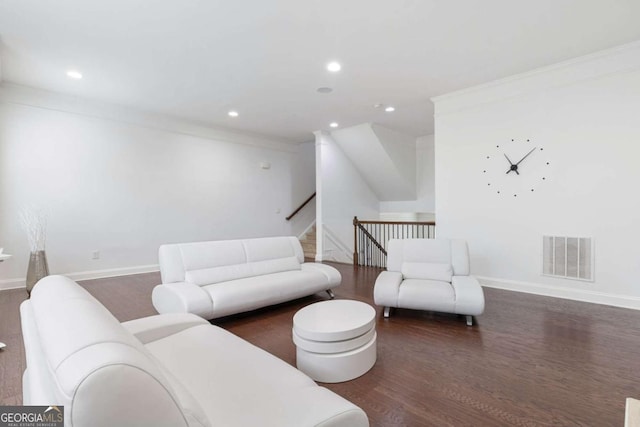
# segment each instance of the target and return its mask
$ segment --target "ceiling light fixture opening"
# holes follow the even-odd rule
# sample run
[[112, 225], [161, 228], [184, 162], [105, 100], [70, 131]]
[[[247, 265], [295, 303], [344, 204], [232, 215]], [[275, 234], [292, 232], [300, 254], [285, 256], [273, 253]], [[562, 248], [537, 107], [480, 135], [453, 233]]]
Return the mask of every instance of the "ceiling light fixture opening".
[[336, 122], [331, 122], [329, 126], [332, 128], [336, 128], [340, 125]]
[[328, 87], [319, 87], [317, 90], [318, 93], [327, 94], [332, 92], [333, 90], [332, 88]]
[[79, 72], [76, 70], [70, 70], [65, 74], [70, 78], [75, 79], [77, 80], [82, 79], [83, 75]]
[[331, 72], [339, 72], [341, 69], [341, 64], [335, 61], [334, 61], [327, 63], [327, 70]]
[[395, 111], [395, 107], [391, 106], [388, 106], [385, 108], [385, 112], [391, 112]]
[[233, 117], [238, 117], [239, 115], [238, 111], [232, 110], [228, 112], [228, 116]]

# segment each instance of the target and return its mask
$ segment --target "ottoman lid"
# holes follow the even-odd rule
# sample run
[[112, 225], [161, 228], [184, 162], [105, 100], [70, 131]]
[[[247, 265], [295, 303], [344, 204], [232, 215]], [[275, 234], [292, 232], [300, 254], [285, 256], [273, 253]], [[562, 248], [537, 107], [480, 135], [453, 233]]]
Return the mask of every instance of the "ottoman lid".
[[351, 300], [332, 300], [312, 304], [299, 310], [293, 317], [293, 329], [299, 337], [309, 340], [324, 342], [347, 340], [361, 336], [373, 328], [375, 324], [376, 312], [374, 308], [363, 302]]

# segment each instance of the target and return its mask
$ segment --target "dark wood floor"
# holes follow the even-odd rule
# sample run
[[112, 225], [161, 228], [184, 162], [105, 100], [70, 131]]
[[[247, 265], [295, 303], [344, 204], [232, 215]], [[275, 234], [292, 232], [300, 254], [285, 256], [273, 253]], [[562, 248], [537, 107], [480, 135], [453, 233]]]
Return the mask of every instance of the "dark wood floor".
[[[620, 426], [624, 424], [624, 401], [627, 396], [640, 397], [640, 312], [636, 311], [485, 288], [486, 309], [474, 327], [466, 327], [463, 317], [398, 309], [390, 319], [384, 319], [378, 309], [378, 359], [374, 368], [362, 377], [349, 382], [326, 386], [363, 408], [374, 426]], [[296, 310], [322, 297], [310, 297], [298, 301], [214, 322], [295, 366], [295, 349], [291, 339], [292, 318]], [[0, 405], [21, 404], [21, 376], [25, 366], [19, 322], [18, 305], [25, 297], [24, 290], [0, 291], [0, 339], [9, 347], [0, 353]], [[122, 321], [155, 314], [150, 298], [151, 289], [159, 280], [158, 273], [88, 281], [82, 284]], [[336, 292], [338, 298], [350, 298], [372, 303], [372, 287], [379, 270], [334, 264], [343, 274], [343, 284]]]

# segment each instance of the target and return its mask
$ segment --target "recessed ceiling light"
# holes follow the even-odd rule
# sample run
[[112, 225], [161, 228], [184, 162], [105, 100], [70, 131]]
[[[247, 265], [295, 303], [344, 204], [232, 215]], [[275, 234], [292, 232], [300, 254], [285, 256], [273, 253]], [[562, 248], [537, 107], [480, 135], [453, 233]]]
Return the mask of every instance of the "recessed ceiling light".
[[332, 92], [333, 90], [332, 88], [328, 87], [319, 87], [317, 90], [318, 93], [327, 94]]
[[327, 70], [331, 72], [337, 72], [341, 70], [341, 64], [337, 62], [333, 61], [327, 64]]
[[231, 117], [238, 117], [239, 115], [238, 111], [232, 110], [228, 112], [228, 115]]
[[395, 108], [392, 106], [388, 106], [385, 108], [385, 112], [391, 112], [395, 111]]
[[379, 108], [382, 108], [383, 106], [383, 104], [379, 103], [377, 103], [372, 106], [377, 109]]
[[81, 73], [75, 70], [70, 70], [66, 73], [69, 78], [76, 79], [82, 79], [82, 77], [83, 77]]
[[336, 122], [331, 122], [329, 126], [332, 128], [336, 128], [340, 125]]

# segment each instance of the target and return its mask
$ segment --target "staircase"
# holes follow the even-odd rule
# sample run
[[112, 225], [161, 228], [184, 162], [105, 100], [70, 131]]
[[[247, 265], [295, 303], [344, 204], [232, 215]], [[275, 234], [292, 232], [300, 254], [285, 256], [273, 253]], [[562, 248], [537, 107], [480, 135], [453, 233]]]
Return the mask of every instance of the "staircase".
[[314, 225], [304, 236], [300, 238], [300, 241], [303, 249], [305, 260], [311, 261], [315, 261], [316, 251], [316, 226]]

